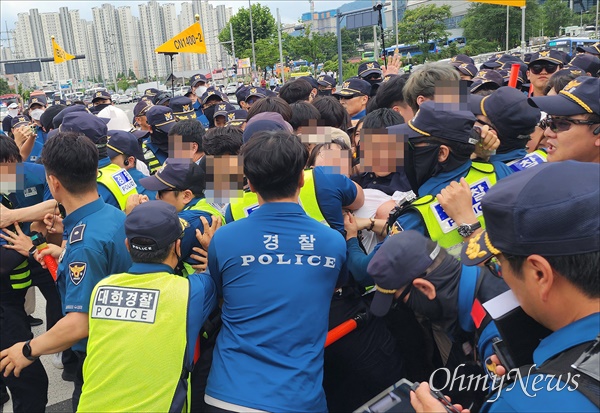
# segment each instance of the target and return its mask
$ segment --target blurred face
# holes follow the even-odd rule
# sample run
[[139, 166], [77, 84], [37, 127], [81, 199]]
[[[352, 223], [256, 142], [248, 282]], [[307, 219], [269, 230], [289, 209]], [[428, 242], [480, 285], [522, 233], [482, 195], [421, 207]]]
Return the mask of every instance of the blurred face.
[[0, 163], [0, 193], [7, 194], [14, 193], [17, 189], [17, 163]]
[[328, 149], [326, 146], [321, 147], [318, 154], [315, 159], [315, 167], [318, 166], [332, 167], [329, 168], [332, 172], [348, 176], [350, 175], [351, 165], [351, 156], [350, 151], [342, 149], [340, 145], [331, 142]]
[[545, 128], [544, 135], [547, 139], [546, 144], [548, 155], [548, 162], [555, 162], [569, 160], [573, 160], [583, 162], [600, 162], [600, 135], [594, 135], [593, 130], [600, 126], [600, 124], [591, 125], [575, 124], [568, 120], [579, 120], [586, 121], [586, 115], [574, 115], [568, 117], [550, 116], [554, 125], [555, 132], [549, 126]]
[[206, 155], [206, 166], [207, 170], [206, 177], [206, 199], [210, 202], [229, 202], [234, 199], [242, 198], [243, 182], [243, 160], [241, 156], [237, 155], [228, 155], [218, 156]]
[[402, 137], [392, 134], [388, 134], [386, 129], [376, 130], [363, 129], [361, 135], [361, 144], [360, 149], [361, 169], [366, 172], [372, 172], [380, 176], [385, 176], [397, 171], [398, 168], [403, 166], [404, 162], [404, 150], [405, 146]]
[[189, 142], [183, 142], [183, 137], [177, 134], [169, 135], [169, 146], [170, 144], [169, 153], [169, 157], [180, 159], [191, 159], [194, 161], [196, 160], [194, 156], [198, 147], [197, 143]]
[[368, 101], [368, 97], [364, 95], [355, 95], [351, 97], [341, 97], [340, 100], [341, 105], [345, 108], [349, 115], [352, 117], [360, 112], [365, 109]]

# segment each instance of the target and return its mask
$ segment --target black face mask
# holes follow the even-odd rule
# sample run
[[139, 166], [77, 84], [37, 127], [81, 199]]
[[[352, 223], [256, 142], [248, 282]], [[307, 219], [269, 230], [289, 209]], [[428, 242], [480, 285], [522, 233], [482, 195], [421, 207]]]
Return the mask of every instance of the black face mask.
[[330, 89], [326, 89], [328, 90], [318, 90], [318, 95], [321, 96], [331, 96], [332, 94], [332, 90]]
[[212, 106], [202, 110], [204, 114], [205, 115], [209, 122], [209, 128], [211, 128], [215, 126], [214, 123], [214, 115], [216, 108], [216, 106]]
[[418, 189], [430, 178], [438, 174], [442, 169], [438, 161], [438, 157], [440, 145], [438, 144], [430, 144], [429, 146], [421, 147], [415, 147], [409, 144], [405, 152], [405, 167], [404, 169], [410, 184], [411, 188], [415, 194], [418, 194]]
[[162, 152], [168, 153], [169, 146], [168, 143], [168, 134], [153, 126], [151, 136], [151, 143], [157, 146]]
[[98, 114], [100, 111], [109, 106], [112, 106], [109, 104], [99, 104], [101, 105], [93, 106], [90, 110], [90, 112], [94, 114]]

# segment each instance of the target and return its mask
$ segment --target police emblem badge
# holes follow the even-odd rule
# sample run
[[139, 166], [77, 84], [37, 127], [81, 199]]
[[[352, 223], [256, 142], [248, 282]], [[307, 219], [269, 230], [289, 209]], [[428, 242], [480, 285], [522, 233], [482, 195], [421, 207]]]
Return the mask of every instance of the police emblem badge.
[[69, 274], [71, 281], [74, 285], [78, 285], [83, 279], [85, 275], [87, 268], [87, 264], [83, 262], [73, 262], [69, 264]]

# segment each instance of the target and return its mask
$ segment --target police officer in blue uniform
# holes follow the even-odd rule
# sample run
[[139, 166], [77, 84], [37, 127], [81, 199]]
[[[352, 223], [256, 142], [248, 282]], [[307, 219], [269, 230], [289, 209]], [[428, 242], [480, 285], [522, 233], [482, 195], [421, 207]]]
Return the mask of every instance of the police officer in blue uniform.
[[[151, 129], [150, 137], [143, 145], [143, 151], [145, 146], [146, 150], [152, 152], [157, 162], [149, 161], [149, 167], [152, 174], [165, 162], [169, 155], [169, 143], [168, 136], [169, 132], [176, 122], [176, 118], [173, 112], [169, 107], [161, 106], [151, 106], [146, 112], [146, 119]], [[145, 158], [149, 159], [148, 155], [144, 154]]]
[[41, 128], [40, 118], [46, 109], [47, 105], [47, 98], [42, 94], [41, 96], [34, 96], [29, 98], [28, 114], [36, 125], [36, 136], [35, 141], [28, 158], [26, 162], [36, 162], [40, 156], [43, 146], [47, 139], [47, 135]]
[[128, 171], [135, 182], [137, 186], [137, 190], [138, 194], [148, 196], [149, 199], [156, 199], [156, 191], [149, 190], [140, 184], [140, 180], [146, 177], [137, 167], [137, 162], [144, 162], [144, 156], [136, 138], [132, 133], [118, 130], [108, 131], [107, 154], [112, 163]]
[[29, 341], [17, 343], [0, 354], [0, 367], [7, 375], [13, 373], [18, 377], [21, 371], [44, 354], [50, 354], [72, 347], [80, 360], [73, 395], [73, 408], [76, 412], [82, 384], [81, 370], [85, 356], [88, 328], [88, 311], [91, 291], [97, 282], [110, 274], [124, 272], [130, 267], [131, 261], [125, 245], [124, 221], [125, 213], [107, 204], [98, 195], [96, 179], [98, 160], [98, 150], [88, 138], [74, 133], [60, 132], [48, 141], [44, 148], [43, 157], [51, 193], [65, 208], [63, 248], [52, 244], [37, 256], [41, 262], [46, 254], [58, 260], [57, 283], [65, 316], [49, 331]]
[[208, 81], [205, 75], [201, 74], [194, 74], [190, 79], [190, 85], [191, 91], [195, 99], [193, 99], [193, 107], [196, 113], [196, 117], [202, 124], [204, 128], [209, 128], [209, 122], [208, 118], [204, 115], [200, 98], [207, 90], [207, 85]]

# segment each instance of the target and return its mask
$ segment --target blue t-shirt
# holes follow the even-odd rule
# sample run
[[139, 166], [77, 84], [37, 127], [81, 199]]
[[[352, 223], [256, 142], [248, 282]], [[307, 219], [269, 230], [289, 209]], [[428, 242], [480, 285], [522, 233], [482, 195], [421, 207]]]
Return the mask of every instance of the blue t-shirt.
[[41, 156], [42, 151], [44, 143], [45, 143], [47, 134], [38, 127], [36, 138], [29, 157], [24, 161], [33, 163], [37, 161]]
[[[66, 246], [59, 260], [57, 275], [57, 285], [61, 298], [63, 313], [76, 312], [88, 313], [92, 290], [100, 280], [111, 274], [127, 272], [131, 265], [131, 259], [125, 244], [125, 233], [124, 228], [125, 214], [120, 210], [106, 204], [102, 199], [94, 201], [79, 208], [66, 216], [63, 222], [66, 236]], [[87, 337], [72, 346], [73, 350], [86, 351]]]
[[201, 247], [201, 246], [196, 237], [196, 229], [199, 229], [203, 234], [204, 226], [200, 219], [202, 216], [206, 218], [210, 226], [212, 222], [211, 214], [204, 211], [194, 210], [190, 209], [203, 198], [194, 198], [185, 206], [183, 210], [179, 212], [179, 217], [185, 220], [189, 225], [184, 231], [184, 235], [181, 241], [181, 260], [190, 264], [197, 264], [197, 261], [193, 260], [189, 256], [194, 253], [193, 247]]
[[138, 194], [146, 195], [151, 200], [155, 200], [156, 198], [157, 191], [152, 191], [145, 188], [143, 186], [139, 181], [147, 176], [142, 173], [142, 172], [138, 170], [135, 167], [127, 170], [127, 172], [130, 174], [137, 186], [137, 190]]
[[[353, 181], [344, 175], [333, 173], [328, 173], [325, 167], [319, 166], [312, 169], [313, 172], [316, 197], [320, 210], [330, 227], [337, 230], [341, 233], [345, 234], [342, 207], [348, 206], [352, 204], [356, 198], [357, 194], [357, 188]], [[228, 205], [225, 216], [226, 222], [229, 223], [233, 221], [230, 204]]]
[[199, 101], [197, 100], [193, 105], [194, 110], [196, 114], [196, 119], [202, 124], [205, 129], [208, 129], [210, 125], [208, 120], [206, 116], [203, 114], [202, 107]]
[[27, 162], [17, 164], [17, 177], [23, 177], [23, 181], [17, 183], [17, 187], [16, 198], [17, 202], [15, 206], [17, 208], [21, 208], [35, 205], [39, 203], [53, 198], [48, 186], [46, 179], [44, 165]]
[[[573, 377], [568, 383], [563, 381], [558, 382], [557, 378], [536, 379], [535, 368], [531, 375], [523, 377], [521, 381], [502, 389], [500, 393], [491, 394], [489, 400], [494, 400], [483, 404], [481, 411], [485, 413], [508, 412], [598, 412], [598, 408], [585, 396], [578, 391], [573, 391], [567, 388], [568, 385], [573, 389], [578, 378]], [[595, 313], [576, 321], [554, 332], [540, 342], [533, 355], [534, 364], [539, 367], [545, 362], [565, 351], [580, 344], [593, 341], [600, 332], [600, 313]], [[564, 374], [562, 378], [566, 381], [568, 375]]]
[[[186, 352], [186, 359], [190, 372], [193, 364], [195, 346], [195, 342], [204, 323], [216, 306], [217, 302], [216, 291], [214, 282], [208, 274], [204, 273], [202, 274], [189, 274], [188, 279], [190, 286], [190, 291], [187, 316], [186, 329], [186, 334], [188, 345]], [[164, 264], [134, 263], [127, 272], [131, 274], [146, 274], [154, 272], [165, 272], [173, 274], [173, 269], [169, 266]]]
[[364, 109], [358, 113], [351, 118], [351, 120], [359, 120], [365, 117], [366, 115], [366, 109]]
[[223, 325], [217, 339], [205, 394], [219, 400], [250, 408], [278, 412], [323, 412], [328, 409], [322, 385], [324, 345], [328, 327], [328, 316], [331, 298], [339, 275], [346, 258], [345, 242], [341, 234], [309, 217], [299, 205], [294, 203], [265, 203], [247, 218], [228, 224], [215, 233], [209, 248], [209, 270], [223, 299], [222, 314]]

